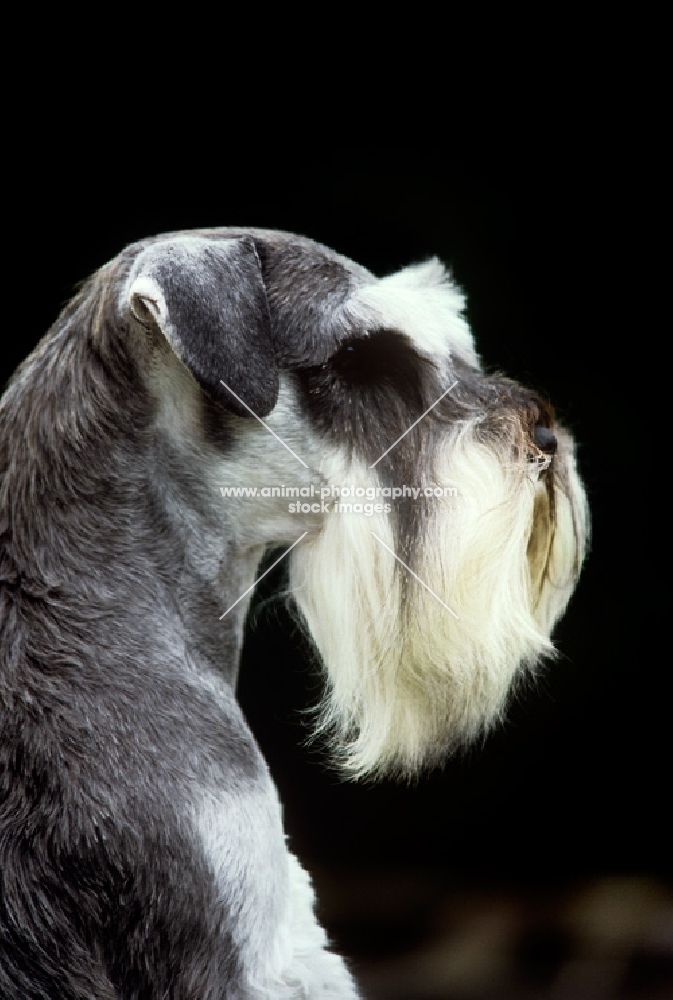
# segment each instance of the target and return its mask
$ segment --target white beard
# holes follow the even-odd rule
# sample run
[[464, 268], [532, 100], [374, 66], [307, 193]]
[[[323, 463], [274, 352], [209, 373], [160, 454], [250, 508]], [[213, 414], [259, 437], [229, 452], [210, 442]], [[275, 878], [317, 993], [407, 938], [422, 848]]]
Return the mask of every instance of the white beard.
[[[338, 762], [351, 776], [411, 775], [482, 732], [501, 716], [515, 678], [554, 652], [550, 633], [569, 600], [584, 554], [586, 535], [586, 500], [574, 467], [570, 437], [558, 430], [559, 450], [553, 461], [564, 475], [555, 477], [553, 514], [547, 489], [540, 477], [540, 465], [516, 457], [511, 444], [500, 453], [476, 439], [474, 424], [464, 423], [449, 436], [438, 454], [431, 485], [456, 485], [459, 495], [432, 500], [427, 528], [412, 567], [422, 585], [385, 548], [396, 549], [390, 514], [328, 514], [319, 533], [307, 538], [291, 557], [291, 590], [326, 668], [326, 693], [319, 711], [318, 731], [329, 734]], [[380, 485], [375, 471], [335, 454], [324, 472], [328, 481], [369, 487]]]

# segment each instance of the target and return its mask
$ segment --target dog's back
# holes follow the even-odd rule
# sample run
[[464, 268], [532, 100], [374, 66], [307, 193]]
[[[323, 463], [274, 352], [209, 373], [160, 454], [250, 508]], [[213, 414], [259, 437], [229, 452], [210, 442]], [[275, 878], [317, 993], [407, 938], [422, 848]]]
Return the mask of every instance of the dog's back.
[[[194, 543], [204, 549], [188, 560], [175, 510], [198, 511], [215, 536], [222, 533], [221, 512], [204, 486], [199, 453], [187, 454], [156, 429], [156, 411], [138, 377], [136, 360], [109, 316], [105, 292], [111, 276], [104, 273], [93, 279], [10, 383], [0, 409], [0, 997], [9, 1000], [92, 998], [213, 998], [255, 996], [255, 970], [259, 971], [261, 995], [297, 996], [298, 983], [281, 976], [292, 947], [278, 940], [292, 893], [311, 914], [312, 894], [308, 882], [286, 851], [277, 797], [266, 767], [232, 694], [236, 652], [229, 632], [218, 622], [223, 592], [198, 569], [208, 556], [208, 530]], [[305, 934], [309, 949], [323, 950], [324, 938], [316, 924]]]
[[100, 278], [95, 280], [15, 377], [1, 404], [0, 656], [0, 995], [10, 998], [118, 997], [112, 981], [128, 983], [128, 996], [222, 996], [221, 983], [236, 982], [236, 960], [228, 929], [227, 908], [238, 903], [222, 898], [195, 833], [199, 799], [236, 793], [238, 786], [269, 785], [265, 766], [226, 687], [198, 655], [175, 606], [171, 526], [164, 514], [157, 477], [150, 472], [162, 461], [148, 434], [152, 415], [123, 342], [106, 323]]

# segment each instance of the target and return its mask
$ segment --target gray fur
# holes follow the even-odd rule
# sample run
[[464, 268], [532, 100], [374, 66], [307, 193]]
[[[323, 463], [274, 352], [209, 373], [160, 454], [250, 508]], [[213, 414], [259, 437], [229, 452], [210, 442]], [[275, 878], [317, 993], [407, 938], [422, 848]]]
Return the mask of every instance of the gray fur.
[[[160, 407], [151, 387], [157, 371], [180, 375], [153, 325], [146, 329], [119, 305], [119, 295], [135, 265], [148, 266], [169, 294], [183, 361], [194, 371], [194, 316], [213, 342], [213, 262], [229, 264], [231, 247], [241, 246], [246, 260], [228, 265], [239, 283], [248, 260], [260, 271], [250, 239], [234, 241], [201, 237], [201, 252], [187, 275], [182, 242], [144, 243], [126, 251], [87, 283], [40, 345], [16, 373], [1, 402], [0, 692], [2, 776], [0, 790], [0, 994], [4, 997], [244, 997], [239, 959], [231, 942], [227, 913], [238, 904], [222, 897], [189, 828], [186, 806], [206, 789], [233, 799], [254, 789], [276, 801], [268, 772], [233, 696], [245, 606], [218, 620], [252, 578], [266, 541], [238, 555], [223, 522], [222, 501], [202, 471], [225, 453], [202, 435], [208, 404], [191, 386], [198, 422], [184, 419], [185, 440], [176, 440], [161, 424]], [[264, 287], [257, 273], [224, 320], [225, 338], [234, 315], [235, 354], [219, 348], [224, 370], [237, 388], [259, 385], [260, 365], [275, 376], [273, 347], [268, 340], [252, 368], [243, 330], [270, 337]], [[219, 427], [219, 442], [228, 438], [226, 414], [219, 408], [210, 420]], [[237, 285], [223, 284], [216, 305]]]
[[[89, 280], [14, 377], [0, 403], [0, 997], [24, 1000], [280, 998], [353, 998], [357, 993], [343, 963], [330, 953], [313, 915], [311, 889], [285, 847], [277, 798], [267, 768], [234, 698], [246, 601], [219, 620], [250, 584], [267, 545], [293, 541], [316, 523], [313, 515], [291, 521], [273, 503], [250, 510], [235, 501], [223, 506], [217, 481], [281, 482], [289, 475], [320, 483], [319, 460], [326, 444], [373, 459], [437, 393], [439, 371], [409, 350], [409, 395], [385, 402], [392, 423], [383, 435], [370, 410], [355, 412], [351, 398], [338, 405], [346, 427], [331, 424], [327, 365], [354, 336], [369, 337], [345, 306], [352, 291], [375, 280], [366, 270], [310, 240], [270, 231], [223, 229], [159, 237], [130, 246]], [[311, 468], [304, 472], [220, 383], [220, 378], [260, 416], [271, 415]], [[463, 415], [449, 408], [413, 440], [424, 448]], [[396, 526], [403, 553], [424, 530], [407, 509]], [[397, 455], [405, 476], [420, 466], [410, 439]], [[469, 389], [451, 405], [460, 410], [486, 390]], [[390, 459], [381, 466], [384, 482], [394, 478]]]

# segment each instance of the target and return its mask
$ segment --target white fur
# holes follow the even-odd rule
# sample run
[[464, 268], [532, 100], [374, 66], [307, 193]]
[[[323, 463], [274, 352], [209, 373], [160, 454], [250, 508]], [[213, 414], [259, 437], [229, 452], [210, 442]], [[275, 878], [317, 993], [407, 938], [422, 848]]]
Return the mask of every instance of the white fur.
[[[242, 486], [260, 489], [269, 486], [305, 487], [313, 485], [318, 489], [326, 482], [319, 469], [325, 448], [323, 443], [307, 424], [296, 417], [299, 406], [292, 380], [284, 374], [280, 378], [279, 397], [276, 405], [264, 422], [290, 447], [290, 451], [280, 443], [259, 423], [252, 418], [228, 417], [232, 430], [232, 449], [224, 459], [213, 450], [207, 465], [208, 479], [214, 495], [219, 495], [219, 486]], [[258, 497], [228, 497], [221, 501], [223, 516], [227, 518], [229, 531], [240, 547], [293, 543], [305, 530], [316, 530], [322, 521], [313, 513], [292, 514], [288, 511], [289, 501], [287, 497]], [[298, 461], [295, 455], [309, 465], [308, 469]]]
[[478, 365], [472, 334], [462, 313], [465, 307], [465, 297], [454, 284], [440, 261], [435, 258], [422, 264], [408, 267], [387, 277], [361, 287], [351, 296], [346, 305], [346, 312], [356, 326], [366, 330], [381, 327], [397, 330], [407, 334], [419, 352], [437, 361], [456, 355], [472, 365]]
[[[409, 774], [439, 759], [454, 745], [472, 738], [499, 717], [517, 674], [553, 650], [550, 633], [568, 600], [582, 560], [586, 532], [584, 495], [574, 467], [570, 438], [557, 428], [558, 455], [528, 460], [531, 447], [513, 415], [498, 441], [483, 444], [469, 421], [452, 426], [435, 455], [426, 457], [426, 482], [406, 485], [456, 485], [459, 495], [433, 499], [414, 553], [406, 555], [421, 583], [395, 560], [393, 522], [388, 514], [291, 514], [286, 497], [227, 498], [206, 519], [186, 504], [179, 488], [162, 482], [163, 502], [181, 532], [194, 570], [211, 584], [227, 566], [227, 586], [240, 595], [251, 585], [266, 545], [292, 543], [305, 531], [310, 535], [291, 553], [291, 588], [326, 667], [327, 690], [319, 725], [332, 734], [341, 763], [354, 777], [390, 772]], [[343, 961], [329, 951], [326, 935], [315, 919], [311, 880], [286, 846], [277, 794], [260, 758], [254, 756], [249, 775], [232, 767], [230, 787], [191, 788], [190, 804], [175, 803], [211, 871], [218, 902], [213, 920], [221, 923], [223, 949], [231, 943], [243, 980], [240, 987], [248, 1000], [355, 1000], [358, 994]], [[253, 419], [223, 414], [232, 436], [225, 454], [203, 436], [203, 404], [196, 381], [172, 351], [180, 346], [157, 274], [171, 257], [178, 269], [189, 256], [197, 261], [208, 241], [203, 237], [179, 236], [146, 247], [136, 258], [118, 296], [121, 313], [157, 323], [167, 342], [153, 354], [148, 383], [157, 404], [155, 429], [188, 459], [204, 495], [218, 498], [221, 485], [379, 485], [378, 472], [326, 444], [305, 417], [292, 377], [281, 373], [278, 403], [265, 420], [294, 455]], [[480, 367], [464, 312], [465, 300], [437, 259], [377, 280], [343, 259], [353, 289], [345, 303], [327, 318], [338, 333], [398, 330], [448, 378], [451, 357]], [[228, 719], [238, 712], [230, 685], [193, 664], [182, 632], [176, 635], [168, 621], [156, 623], [157, 641], [185, 665], [185, 679], [206, 691]], [[226, 624], [241, 640], [247, 600], [238, 604]], [[556, 478], [553, 511], [542, 473]]]
[[[290, 555], [291, 588], [325, 665], [327, 689], [318, 727], [331, 733], [340, 763], [353, 776], [414, 773], [487, 728], [501, 713], [516, 677], [552, 651], [551, 631], [569, 599], [583, 555], [586, 531], [584, 494], [574, 468], [571, 441], [560, 429], [554, 512], [542, 476], [552, 459], [529, 460], [530, 443], [517, 440], [516, 416], [497, 442], [481, 444], [470, 421], [455, 425], [426, 467], [427, 485], [456, 485], [459, 495], [434, 499], [411, 566], [426, 586], [415, 581], [388, 550], [396, 547], [389, 514], [290, 514], [286, 497], [229, 498], [221, 504], [225, 536], [236, 549], [241, 592], [250, 585], [264, 544], [294, 542], [305, 530], [311, 533]], [[327, 950], [326, 936], [314, 917], [314, 895], [307, 875], [285, 846], [277, 796], [269, 779], [246, 789], [205, 791], [191, 819], [222, 896], [222, 918], [234, 936], [251, 1000], [347, 1000], [358, 995], [343, 962]], [[220, 485], [379, 485], [377, 471], [327, 445], [302, 417], [292, 378], [282, 375], [278, 403], [265, 421], [310, 468], [305, 467], [255, 420], [228, 415], [233, 442], [225, 458], [200, 437], [198, 401], [186, 371], [173, 356], [158, 360], [153, 375], [159, 405], [157, 421], [175, 443], [203, 454], [208, 486], [216, 497]], [[385, 328], [400, 330], [444, 372], [452, 355], [479, 366], [471, 335], [462, 313], [465, 301], [437, 260], [358, 287], [342, 308], [349, 325], [364, 331]], [[170, 340], [170, 323], [162, 297], [151, 280], [132, 276], [124, 292], [128, 300], [151, 311]], [[194, 537], [191, 548], [211, 574], [222, 554]]]
[[194, 817], [197, 833], [216, 882], [221, 888], [222, 921], [232, 935], [250, 1000], [356, 1000], [357, 991], [342, 959], [327, 950], [327, 937], [314, 916], [315, 898], [309, 877], [286, 847], [282, 829], [281, 811], [273, 785], [269, 778], [263, 787], [243, 792], [239, 788], [230, 801], [222, 791], [204, 795]]
[[[411, 773], [443, 756], [451, 747], [476, 735], [500, 716], [516, 674], [553, 650], [549, 633], [568, 601], [582, 556], [583, 538], [575, 539], [568, 501], [557, 488], [557, 524], [553, 536], [549, 579], [537, 579], [527, 554], [535, 508], [546, 495], [536, 467], [478, 443], [470, 423], [457, 428], [445, 442], [435, 466], [434, 482], [458, 484], [458, 496], [434, 500], [428, 532], [418, 545], [422, 557], [414, 570], [435, 596], [408, 576], [406, 604], [401, 593], [404, 570], [373, 534], [395, 547], [388, 516], [326, 518], [319, 534], [306, 540], [292, 555], [291, 587], [326, 667], [329, 688], [321, 718], [322, 728], [332, 732], [345, 769], [358, 776], [388, 772]], [[329, 472], [343, 481], [376, 486], [375, 474], [357, 462], [346, 469], [335, 454]], [[582, 489], [574, 479], [575, 498], [583, 505]]]
[[147, 312], [165, 333], [169, 326], [168, 311], [164, 295], [159, 285], [149, 275], [141, 274], [130, 283], [126, 293], [134, 314], [141, 322], [146, 321]]

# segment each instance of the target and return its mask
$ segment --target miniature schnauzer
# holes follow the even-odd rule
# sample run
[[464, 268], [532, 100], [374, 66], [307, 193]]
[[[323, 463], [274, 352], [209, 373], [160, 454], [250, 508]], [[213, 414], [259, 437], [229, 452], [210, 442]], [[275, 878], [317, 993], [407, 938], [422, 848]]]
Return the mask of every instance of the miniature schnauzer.
[[324, 664], [324, 699], [315, 725], [329, 738], [339, 766], [352, 777], [415, 773], [486, 730], [501, 714], [514, 683], [554, 650], [549, 637], [574, 588], [586, 547], [587, 512], [570, 439], [543, 398], [504, 377], [484, 373], [463, 314], [464, 298], [436, 259], [381, 279], [322, 245], [287, 233], [226, 228], [165, 235], [133, 244], [89, 279], [11, 381], [0, 405], [0, 720], [0, 996], [17, 1000], [217, 1000], [354, 998], [358, 989], [314, 916], [310, 879], [286, 847], [277, 792], [234, 696], [245, 614], [260, 562], [272, 545], [286, 552], [293, 600]]

